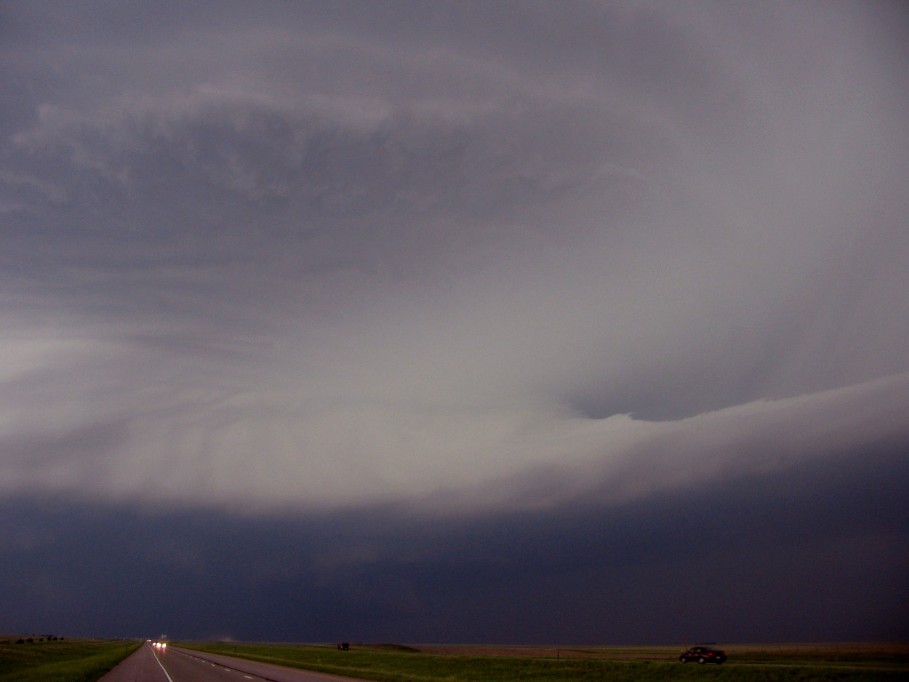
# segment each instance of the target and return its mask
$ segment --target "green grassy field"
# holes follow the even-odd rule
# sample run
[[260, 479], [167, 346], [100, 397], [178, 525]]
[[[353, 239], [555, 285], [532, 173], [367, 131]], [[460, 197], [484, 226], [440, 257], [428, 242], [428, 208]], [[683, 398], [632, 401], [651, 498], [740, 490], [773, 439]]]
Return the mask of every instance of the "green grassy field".
[[39, 641], [16, 643], [19, 638], [7, 638], [0, 641], [0, 682], [22, 681], [87, 682], [97, 680], [138, 647], [140, 643], [109, 640], [70, 639], [53, 641]]
[[720, 667], [678, 663], [677, 657], [683, 647], [579, 647], [553, 648], [531, 647], [470, 647], [371, 645], [352, 645], [351, 650], [343, 652], [326, 645], [197, 643], [180, 645], [203, 651], [240, 656], [262, 661], [384, 682], [527, 681], [608, 680], [618, 682], [670, 680], [714, 679], [728, 681], [778, 681], [783, 682], [901, 680], [909, 677], [909, 645], [881, 645], [723, 646], [731, 660]]

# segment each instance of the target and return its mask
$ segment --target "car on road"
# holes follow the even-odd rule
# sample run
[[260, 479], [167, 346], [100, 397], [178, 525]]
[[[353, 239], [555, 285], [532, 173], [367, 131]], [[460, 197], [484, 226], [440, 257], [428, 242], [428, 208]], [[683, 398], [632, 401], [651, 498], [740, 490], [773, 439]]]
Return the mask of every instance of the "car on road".
[[688, 649], [681, 654], [679, 658], [680, 662], [685, 663], [692, 661], [696, 661], [700, 664], [711, 663], [722, 664], [727, 658], [724, 651], [712, 647], [702, 646], [696, 646]]

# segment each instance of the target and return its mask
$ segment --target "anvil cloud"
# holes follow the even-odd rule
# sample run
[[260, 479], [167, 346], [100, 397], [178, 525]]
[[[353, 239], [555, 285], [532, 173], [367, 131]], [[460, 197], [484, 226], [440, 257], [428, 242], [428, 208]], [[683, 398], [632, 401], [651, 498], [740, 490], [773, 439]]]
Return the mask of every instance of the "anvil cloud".
[[[76, 4], [51, 2], [0, 6], [0, 496], [27, 525], [44, 526], [43, 503], [174, 517], [232, 518], [240, 525], [296, 518], [309, 529], [349, 520], [352, 548], [329, 542], [339, 565], [360, 566], [363, 542], [379, 567], [409, 537], [433, 557], [424, 567], [463, 596], [470, 571], [442, 579], [447, 534], [488, 542], [510, 518], [532, 545], [530, 528], [592, 523], [616, 514], [624, 528], [671, 526], [667, 509], [730, 509], [705, 491], [790, 480], [784, 496], [761, 498], [768, 519], [803, 503], [833, 527], [850, 514], [890, 520], [867, 531], [876, 549], [863, 579], [909, 566], [909, 519], [894, 495], [880, 498], [889, 515], [829, 483], [831, 470], [870, 486], [860, 462], [889, 462], [896, 482], [909, 482], [902, 462], [909, 442], [909, 193], [907, 15], [899, 3], [544, 2]], [[886, 590], [845, 637], [906, 634], [909, 623], [888, 611]], [[368, 541], [363, 518], [385, 514], [438, 524], [439, 539], [409, 526]], [[593, 607], [572, 626], [515, 630], [514, 637], [592, 639]], [[423, 628], [437, 639], [471, 637], [445, 613]], [[742, 636], [813, 636], [806, 623], [741, 631]], [[843, 522], [842, 536], [825, 531], [818, 541], [824, 554], [856, 530]], [[583, 559], [586, 580], [613, 565], [598, 554]], [[421, 634], [377, 617], [372, 633]], [[556, 580], [544, 561], [526, 589]], [[677, 627], [652, 636], [685, 638], [687, 619], [678, 613]], [[214, 622], [186, 625], [195, 635], [219, 629]], [[518, 572], [519, 551], [501, 565]], [[579, 548], [568, 543], [565, 566]]]

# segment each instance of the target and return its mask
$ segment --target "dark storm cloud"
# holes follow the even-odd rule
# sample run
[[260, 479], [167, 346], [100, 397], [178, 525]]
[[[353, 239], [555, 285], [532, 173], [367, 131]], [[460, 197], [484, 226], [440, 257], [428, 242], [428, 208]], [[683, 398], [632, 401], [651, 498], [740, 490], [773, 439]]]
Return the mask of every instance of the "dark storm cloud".
[[697, 492], [686, 491], [623, 506], [583, 504], [556, 510], [498, 514], [462, 519], [428, 520], [406, 509], [380, 508], [291, 519], [228, 517], [217, 513], [140, 513], [107, 505], [74, 508], [63, 503], [10, 501], [4, 504], [3, 580], [11, 588], [4, 598], [4, 610], [28, 627], [91, 633], [169, 634], [173, 637], [230, 637], [243, 639], [572, 642], [676, 642], [689, 640], [762, 641], [812, 636], [835, 641], [905, 636], [909, 625], [903, 612], [909, 512], [903, 492], [909, 479], [902, 443], [883, 443], [861, 450], [861, 461], [846, 455], [820, 466], [801, 463], [780, 474], [742, 475]]
[[[790, 569], [816, 615], [826, 586], [852, 586], [863, 574], [858, 564], [816, 566], [839, 542], [872, 555], [867, 571], [889, 576], [905, 565], [905, 527], [870, 509], [906, 512], [887, 492], [879, 508], [820, 475], [827, 470], [852, 474], [867, 460], [896, 468], [909, 440], [909, 303], [905, 112], [909, 106], [905, 11], [899, 3], [317, 3], [47, 3], [0, 6], [0, 491], [35, 542], [48, 537], [49, 518], [21, 501], [57, 496], [87, 547], [92, 523], [116, 545], [134, 528], [163, 558], [182, 595], [208, 590], [218, 615], [185, 621], [192, 633], [214, 632], [233, 607], [226, 584], [207, 586], [216, 539], [236, 525], [244, 548], [263, 532], [262, 555], [281, 554], [280, 540], [328, 550], [286, 557], [278, 577], [236, 560], [242, 588], [265, 584], [274, 605], [304, 576], [329, 586], [305, 602], [324, 616], [337, 603], [339, 637], [370, 603], [370, 632], [445, 639], [581, 637], [607, 602], [582, 600], [585, 588], [603, 580], [609, 594], [646, 594], [672, 570], [712, 575], [729, 594], [754, 581], [768, 594], [795, 595], [776, 585]], [[723, 554], [683, 554], [670, 531], [685, 509], [707, 525], [712, 512], [730, 520], [728, 536], [754, 539]], [[864, 617], [853, 603], [857, 637], [906, 627], [884, 605], [889, 577]], [[574, 617], [560, 630], [540, 628], [572, 570]], [[767, 636], [840, 636], [758, 610]], [[635, 630], [641, 640], [688, 635], [695, 618], [680, 607], [663, 633]], [[758, 481], [751, 503], [762, 532], [715, 487], [748, 496], [746, 481]], [[45, 573], [40, 589], [68, 594], [87, 577]], [[615, 558], [583, 545], [584, 528], [605, 526]], [[765, 551], [767, 577], [725, 578]], [[429, 586], [437, 581], [464, 599], [443, 601], [433, 622]], [[700, 622], [746, 638], [753, 631], [699, 611]], [[271, 606], [244, 603], [252, 637]], [[631, 545], [637, 531], [655, 537], [653, 555]], [[108, 519], [106, 508], [132, 514], [121, 528]], [[492, 630], [520, 621], [528, 626], [499, 637]], [[320, 564], [360, 579], [341, 584]], [[535, 606], [519, 606], [529, 593], [548, 595]], [[458, 602], [469, 626], [452, 625]], [[867, 519], [864, 537], [848, 524]], [[164, 507], [159, 525], [144, 516]]]

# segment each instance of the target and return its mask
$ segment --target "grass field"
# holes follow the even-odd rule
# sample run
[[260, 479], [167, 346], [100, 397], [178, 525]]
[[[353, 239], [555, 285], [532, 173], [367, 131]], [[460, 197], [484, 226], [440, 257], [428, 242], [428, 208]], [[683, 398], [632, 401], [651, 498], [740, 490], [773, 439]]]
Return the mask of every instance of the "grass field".
[[97, 680], [138, 647], [139, 643], [114, 640], [73, 639], [16, 643], [18, 638], [0, 638], [0, 682], [20, 681], [25, 682], [45, 682], [51, 680], [55, 682], [89, 682]]
[[302, 644], [197, 643], [180, 645], [203, 651], [240, 656], [262, 661], [384, 682], [525, 681], [552, 682], [574, 680], [607, 680], [619, 682], [670, 680], [714, 679], [728, 681], [778, 681], [783, 682], [900, 680], [909, 678], [909, 644], [771, 645], [721, 645], [730, 657], [730, 661], [720, 667], [678, 663], [678, 655], [684, 647], [537, 647], [352, 645], [350, 651], [337, 651], [334, 646]]

